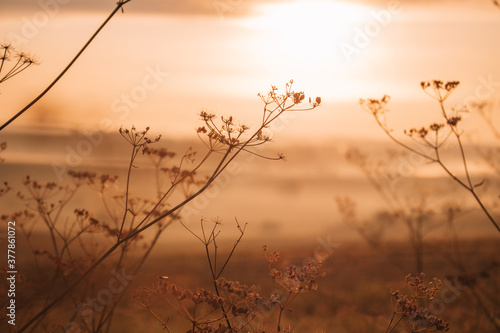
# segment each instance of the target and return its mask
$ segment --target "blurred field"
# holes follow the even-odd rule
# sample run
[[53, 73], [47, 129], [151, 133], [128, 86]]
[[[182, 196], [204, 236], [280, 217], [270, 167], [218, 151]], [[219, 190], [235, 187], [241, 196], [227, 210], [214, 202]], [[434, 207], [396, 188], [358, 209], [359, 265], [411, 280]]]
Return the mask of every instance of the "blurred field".
[[[262, 295], [267, 295], [274, 289], [262, 251], [263, 244], [282, 253], [281, 267], [292, 264], [299, 265], [325, 243], [335, 243], [335, 249], [328, 254], [323, 267], [326, 277], [320, 279], [318, 291], [300, 295], [285, 314], [284, 325], [290, 324], [300, 332], [385, 332], [392, 313], [390, 290], [397, 289], [406, 294], [405, 276], [417, 270], [406, 226], [394, 219], [387, 203], [367, 180], [362, 171], [346, 161], [345, 154], [350, 147], [355, 147], [367, 153], [370, 158], [387, 161], [384, 172], [398, 175], [394, 189], [407, 207], [416, 207], [423, 201], [432, 212], [424, 227], [423, 270], [429, 279], [433, 277], [464, 286], [456, 295], [456, 299], [446, 304], [441, 316], [451, 323], [453, 332], [495, 332], [472, 293], [478, 293], [485, 304], [499, 304], [500, 290], [499, 253], [500, 243], [483, 215], [455, 185], [430, 165], [422, 164], [413, 165], [407, 158], [390, 151], [391, 145], [382, 140], [366, 142], [361, 139], [312, 145], [306, 143], [271, 144], [271, 148], [258, 153], [271, 155], [278, 151], [287, 153], [287, 163], [275, 162], [244, 155], [235, 161], [235, 167], [221, 176], [221, 181], [214, 185], [207, 196], [195, 200], [182, 211], [180, 219], [195, 232], [199, 232], [200, 218], [218, 218], [222, 221], [220, 256], [229, 249], [237, 234], [234, 222], [235, 217], [241, 224], [248, 223], [244, 238], [224, 274], [225, 279], [261, 286]], [[203, 246], [177, 222], [165, 231], [133, 282], [113, 316], [112, 332], [162, 332], [162, 326], [131, 297], [139, 287], [149, 286], [163, 276], [183, 288], [212, 287]], [[53, 162], [64, 163], [69, 147], [76, 147], [85, 137], [80, 133], [55, 133], [13, 134], [8, 138], [9, 148], [2, 157], [6, 160], [0, 167], [4, 176], [15, 190], [2, 198], [2, 213], [22, 209], [26, 202], [15, 197], [24, 176], [43, 181], [57, 181]], [[119, 175], [117, 187], [124, 187], [128, 147], [117, 134], [105, 134], [102, 142], [74, 168], [104, 174]], [[26, 282], [21, 279], [19, 286], [19, 300], [43, 299], [47, 281], [38, 281], [30, 248], [19, 232], [18, 241], [18, 260]], [[376, 247], [369, 247], [353, 227], [345, 222], [335, 203], [336, 198], [348, 196], [356, 202], [358, 218], [372, 228], [368, 229], [377, 240]], [[155, 195], [154, 171], [145, 155], [135, 165], [131, 190], [134, 195], [153, 199]], [[496, 177], [484, 167], [476, 156], [469, 163], [475, 179], [487, 179], [479, 191], [494, 214], [498, 217]], [[93, 189], [85, 188], [73, 198], [65, 211], [69, 216], [75, 208], [87, 208], [103, 221], [107, 219], [101, 199]], [[184, 321], [163, 302], [153, 304], [173, 332], [184, 332], [189, 329]], [[50, 321], [64, 325], [81, 300], [74, 298], [49, 313]], [[181, 155], [190, 145], [202, 151], [200, 142], [165, 140], [158, 146], [165, 146]], [[96, 290], [112, 278], [111, 267], [104, 265], [94, 276], [89, 290]], [[48, 238], [38, 227], [34, 229], [35, 249], [49, 248]], [[446, 222], [446, 205], [453, 205], [461, 208], [453, 222], [453, 229]], [[277, 314], [273, 313], [264, 320], [269, 327], [275, 328]], [[27, 319], [32, 312], [20, 310], [19, 320]], [[458, 250], [452, 243], [455, 231], [461, 245]], [[462, 268], [452, 262], [460, 254]], [[465, 148], [474, 155], [475, 147], [470, 145]], [[54, 294], [63, 290], [64, 285], [57, 285]], [[457, 164], [446, 150], [452, 166]], [[210, 166], [206, 165], [199, 174], [207, 172]], [[383, 182], [394, 182], [394, 178], [386, 178]]]
[[[327, 275], [319, 281], [319, 289], [315, 292], [299, 295], [287, 313], [285, 323], [296, 327], [299, 332], [385, 332], [392, 313], [390, 289], [398, 289], [403, 293], [409, 293], [404, 279], [407, 274], [414, 273], [413, 255], [405, 242], [391, 242], [376, 251], [359, 242], [344, 242], [340, 241], [331, 256], [326, 259], [323, 267]], [[211, 290], [211, 283], [203, 246], [195, 240], [186, 241], [184, 247], [166, 242], [163, 249], [154, 253], [134, 282], [135, 286], [153, 284], [161, 276], [168, 276], [172, 282], [184, 288], [195, 288], [201, 286]], [[500, 268], [498, 258], [500, 243], [493, 238], [462, 242], [463, 258], [467, 264], [471, 277], [487, 269], [489, 277], [478, 278], [475, 285], [481, 290], [489, 290], [498, 303], [500, 280]], [[249, 284], [260, 285], [264, 295], [274, 289], [267, 269], [267, 265], [258, 242], [243, 241], [242, 247], [238, 249], [223, 278]], [[486, 320], [470, 296], [470, 291], [465, 284], [465, 290], [459, 289], [456, 299], [445, 306], [441, 316], [451, 323], [451, 332], [496, 332]], [[127, 295], [126, 307], [115, 315], [122, 319], [115, 321], [114, 332], [134, 332], [140, 331], [163, 332], [158, 322]], [[429, 244], [425, 252], [425, 276], [430, 280], [434, 277], [449, 281], [457, 287], [457, 272], [446, 257], [450, 245], [444, 241]], [[312, 256], [318, 243], [314, 241], [294, 241], [293, 245], [286, 241], [277, 241], [267, 247], [281, 251], [283, 267], [290, 264], [301, 264], [304, 258]], [[159, 301], [154, 305], [163, 309], [164, 319], [169, 318], [169, 328], [174, 332], [183, 332], [189, 328], [164, 302]], [[265, 321], [275, 325], [277, 318], [275, 313]], [[447, 292], [446, 297], [451, 298], [454, 294]], [[339, 241], [333, 234], [331, 240]], [[226, 249], [232, 245], [228, 241]], [[397, 332], [404, 332], [403, 327]]]

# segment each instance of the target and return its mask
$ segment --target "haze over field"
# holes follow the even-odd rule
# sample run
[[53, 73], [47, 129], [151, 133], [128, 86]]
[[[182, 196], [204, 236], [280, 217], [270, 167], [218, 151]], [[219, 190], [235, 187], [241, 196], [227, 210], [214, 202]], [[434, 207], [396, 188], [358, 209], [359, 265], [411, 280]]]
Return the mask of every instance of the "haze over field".
[[[272, 84], [282, 88], [287, 81], [294, 78], [296, 89], [323, 98], [323, 107], [301, 116], [283, 131], [285, 136], [316, 141], [330, 140], [332, 136], [371, 137], [381, 134], [358, 105], [359, 98], [379, 98], [386, 94], [392, 95], [393, 123], [405, 127], [427, 123], [437, 111], [434, 102], [421, 91], [419, 84], [424, 79], [460, 80], [462, 84], [448, 103], [452, 106], [498, 95], [500, 45], [496, 41], [500, 25], [496, 8], [488, 1], [461, 1], [452, 3], [439, 1], [386, 1], [345, 2], [320, 0], [308, 1], [220, 1], [152, 1], [131, 2], [122, 14], [117, 15], [59, 84], [37, 106], [18, 121], [12, 132], [24, 125], [116, 129], [121, 125], [151, 126], [157, 132], [188, 136], [196, 125], [197, 114], [202, 108], [235, 116], [243, 122], [252, 123], [262, 107], [257, 93], [266, 93]], [[2, 86], [2, 121], [21, 108], [50, 82], [100, 24], [115, 3], [104, 1], [54, 1], [36, 3], [25, 1], [4, 1], [0, 17], [0, 29], [5, 40], [16, 42], [20, 48], [38, 57], [42, 65]]]
[[[344, 0], [0, 0], [0, 221], [0, 251], [5, 259], [0, 270], [0, 332], [244, 332], [437, 332], [500, 332], [499, 262], [500, 202], [500, 2], [492, 0]], [[55, 86], [50, 85], [103, 22], [104, 28]], [[47, 87], [48, 93], [34, 105], [28, 104]], [[8, 120], [20, 110], [19, 119]]]
[[[270, 129], [275, 139], [274, 149], [297, 155], [286, 165], [252, 161], [263, 167], [264, 173], [251, 166], [232, 189], [248, 198], [244, 204], [223, 205], [224, 199], [206, 214], [217, 214], [217, 209], [234, 207], [230, 216], [263, 202], [258, 195], [246, 193], [257, 181], [278, 184], [276, 193], [270, 187], [265, 193], [268, 217], [251, 216], [264, 225], [283, 225], [290, 199], [301, 213], [294, 212], [292, 225], [299, 226], [309, 216], [319, 228], [329, 228], [337, 209], [321, 210], [332, 205], [336, 195], [359, 195], [366, 216], [380, 209], [362, 174], [344, 161], [343, 153], [353, 145], [378, 157], [391, 147], [369, 114], [358, 105], [359, 98], [391, 96], [389, 123], [400, 135], [405, 128], [424, 126], [440, 118], [439, 105], [420, 89], [419, 81], [432, 79], [461, 80], [461, 84], [446, 104], [450, 106], [498, 97], [500, 82], [500, 44], [496, 41], [500, 25], [499, 12], [489, 1], [352, 1], [196, 1], [151, 1], [133, 1], [111, 21], [69, 72], [45, 98], [0, 134], [0, 140], [9, 142], [3, 174], [10, 179], [21, 179], [20, 169], [34, 175], [38, 169], [45, 177], [61, 177], [61, 172], [52, 170], [52, 163], [67, 165], [67, 159], [90, 134], [97, 140], [103, 133], [114, 132], [121, 126], [151, 127], [153, 133], [162, 133], [165, 142], [184, 142], [186, 147], [195, 137], [195, 130], [200, 124], [198, 113], [202, 110], [234, 116], [238, 122], [253, 126], [258, 122], [263, 104], [257, 93], [266, 93], [272, 84], [283, 90], [285, 83], [294, 78], [295, 90], [304, 90], [307, 96], [322, 96], [322, 106], [311, 111], [291, 114]], [[72, 57], [108, 13], [114, 3], [102, 1], [53, 1], [35, 3], [28, 1], [4, 1], [0, 17], [0, 30], [6, 42], [13, 42], [21, 49], [36, 55], [41, 64], [2, 85], [1, 92], [2, 109], [0, 120], [5, 121], [45, 87]], [[80, 158], [78, 167], [124, 168], [124, 155], [117, 152], [115, 135], [108, 135]], [[492, 138], [479, 129], [484, 124], [478, 115], [472, 113], [464, 124], [470, 143], [487, 142]], [[444, 176], [438, 169], [419, 164], [418, 172], [426, 177], [437, 178]], [[490, 172], [480, 162], [470, 164], [477, 177]], [[101, 153], [113, 150], [114, 154], [100, 160]], [[397, 162], [395, 168], [405, 168], [405, 162]]]

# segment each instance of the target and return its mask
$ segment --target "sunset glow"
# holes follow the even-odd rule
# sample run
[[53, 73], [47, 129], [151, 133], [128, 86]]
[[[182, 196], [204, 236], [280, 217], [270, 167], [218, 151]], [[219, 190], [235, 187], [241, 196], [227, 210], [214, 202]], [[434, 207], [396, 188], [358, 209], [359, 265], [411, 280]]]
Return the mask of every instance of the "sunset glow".
[[72, 0], [0, 0], [0, 215], [1, 295], [0, 332], [85, 332], [92, 333], [183, 332], [305, 332], [500, 332], [499, 311], [500, 185], [500, 3], [496, 0]]
[[244, 26], [261, 33], [261, 40], [256, 43], [262, 43], [263, 49], [285, 55], [282, 59], [285, 65], [290, 65], [315, 62], [319, 66], [324, 66], [328, 62], [334, 61], [333, 54], [341, 40], [354, 25], [362, 23], [366, 18], [369, 7], [345, 2], [327, 1], [295, 1], [282, 4], [263, 4], [254, 9], [259, 15], [251, 18], [243, 19], [241, 23]]

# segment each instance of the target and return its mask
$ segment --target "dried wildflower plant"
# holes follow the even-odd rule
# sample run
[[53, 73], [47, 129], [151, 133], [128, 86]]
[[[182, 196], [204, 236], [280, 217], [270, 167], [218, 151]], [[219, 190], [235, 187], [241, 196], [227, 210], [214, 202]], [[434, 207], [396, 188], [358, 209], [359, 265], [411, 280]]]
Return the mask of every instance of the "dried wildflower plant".
[[[221, 277], [244, 234], [245, 230], [236, 219], [236, 225], [239, 235], [226, 258], [221, 262], [219, 256], [219, 247], [216, 240], [220, 234], [221, 221], [217, 219], [209, 221], [201, 219], [200, 224], [202, 233], [198, 235], [181, 222], [183, 226], [203, 244], [215, 293], [200, 287], [193, 290], [189, 289], [184, 289], [170, 282], [169, 278], [165, 276], [161, 277], [159, 282], [150, 288], [139, 288], [134, 297], [143, 306], [159, 321], [164, 329], [168, 330], [168, 320], [163, 319], [152, 307], [153, 300], [160, 297], [178, 314], [189, 322], [189, 332], [237, 332], [243, 328], [238, 322], [244, 322], [246, 317], [250, 315], [257, 305], [267, 302], [259, 295], [257, 286], [247, 286], [238, 282], [229, 281]], [[213, 224], [209, 229], [204, 228], [207, 223]], [[240, 316], [240, 320], [235, 319]]]
[[151, 287], [140, 287], [134, 295], [134, 299], [148, 310], [160, 323], [163, 328], [169, 331], [168, 318], [164, 319], [163, 311], [154, 309], [157, 299], [165, 302], [175, 313], [188, 322], [188, 332], [241, 332], [248, 328], [253, 318], [256, 318], [258, 312], [262, 307], [271, 308], [272, 304], [268, 299], [259, 295], [259, 288], [255, 286], [248, 286], [238, 282], [221, 279], [217, 282], [219, 292], [224, 295], [220, 296], [204, 288], [185, 289], [173, 283], [166, 277], [161, 277], [159, 281]]
[[[68, 64], [45, 89], [22, 109], [0, 126], [0, 132], [35, 104], [61, 79], [77, 60], [80, 56], [104, 27], [119, 10], [123, 11], [123, 6], [133, 0], [118, 0], [114, 9], [104, 21]], [[4, 64], [13, 56], [16, 63], [3, 78], [0, 79], [0, 83], [16, 75], [25, 70], [29, 66], [38, 64], [38, 61], [33, 57], [25, 53], [15, 51], [11, 43], [0, 44], [0, 74]], [[1, 55], [3, 49], [3, 56]]]
[[[202, 232], [200, 236], [195, 233], [184, 224], [180, 223], [203, 244], [205, 248], [205, 251], [210, 272], [215, 291], [219, 298], [221, 295], [219, 289], [219, 279], [227, 266], [239, 243], [244, 235], [246, 224], [242, 227], [239, 223], [237, 219], [235, 219], [236, 225], [239, 235], [227, 257], [221, 264], [218, 264], [218, 251], [217, 238], [220, 234], [219, 228], [221, 224], [221, 221], [217, 219], [212, 221], [213, 226], [209, 229], [208, 233], [205, 229], [204, 225], [206, 221], [202, 218], [201, 223], [201, 228]], [[227, 310], [221, 302], [220, 306], [228, 328], [232, 329]]]
[[[309, 98], [309, 106], [305, 107], [299, 107], [303, 102], [305, 98], [304, 92], [296, 92], [292, 90], [293, 80], [290, 80], [286, 85], [284, 93], [280, 94], [276, 86], [272, 86], [267, 95], [258, 94], [264, 104], [263, 112], [261, 121], [255, 131], [245, 125], [237, 125], [233, 116], [223, 117], [217, 123], [215, 114], [203, 111], [199, 114], [205, 125], [197, 128], [197, 133], [210, 151], [218, 151], [226, 154], [243, 151], [259, 155], [251, 149], [271, 141], [270, 135], [265, 133], [270, 124], [286, 112], [292, 112], [312, 110], [321, 104], [321, 98], [317, 97], [314, 102]], [[284, 160], [285, 156], [279, 152], [275, 158], [267, 157], [258, 155], [263, 158]]]
[[317, 281], [318, 277], [324, 277], [325, 273], [321, 271], [322, 263], [314, 259], [308, 260], [301, 266], [292, 265], [280, 270], [275, 267], [276, 263], [281, 259], [280, 253], [276, 251], [270, 251], [265, 245], [263, 249], [265, 257], [268, 263], [269, 271], [269, 275], [272, 279], [275, 286], [280, 288], [284, 293], [281, 297], [277, 294], [271, 295], [270, 299], [279, 306], [279, 310], [277, 328], [278, 333], [282, 330], [281, 324], [283, 313], [295, 299], [299, 294], [311, 291], [317, 290], [318, 286]]
[[[34, 56], [32, 56], [24, 52], [19, 51], [10, 43], [4, 43], [0, 45], [0, 83], [2, 83], [21, 73], [29, 67], [33, 65], [38, 65], [39, 63]], [[3, 70], [5, 73], [1, 74]]]
[[[421, 87], [425, 93], [432, 97], [438, 102], [443, 122], [437, 123], [433, 123], [427, 127], [409, 129], [403, 132], [416, 144], [413, 145], [405, 142], [396, 137], [388, 125], [386, 115], [389, 110], [385, 107], [391, 98], [386, 95], [381, 99], [360, 99], [360, 105], [373, 116], [378, 125], [389, 137], [393, 141], [400, 146], [411, 152], [420, 156], [432, 163], [438, 164], [443, 171], [448, 175], [457, 183], [471, 194], [494, 227], [500, 232], [500, 227], [482, 201], [478, 196], [476, 188], [482, 184], [482, 182], [474, 183], [470, 174], [466, 156], [462, 141], [463, 132], [460, 128], [460, 124], [462, 120], [462, 112], [469, 112], [464, 109], [456, 109], [446, 110], [444, 103], [445, 101], [459, 85], [459, 81], [451, 81], [445, 82], [438, 80], [421, 82]], [[464, 177], [457, 176], [443, 160], [441, 154], [443, 145], [451, 137], [455, 137], [462, 166]]]
[[417, 333], [443, 331], [448, 331], [450, 326], [449, 323], [433, 315], [429, 309], [422, 306], [425, 302], [432, 301], [437, 294], [441, 285], [441, 281], [435, 278], [427, 284], [424, 281], [425, 273], [418, 273], [414, 275], [407, 275], [406, 280], [407, 284], [411, 291], [411, 295], [403, 295], [397, 290], [391, 290], [393, 305], [393, 314], [385, 332], [388, 333], [394, 332], [397, 326], [404, 322], [411, 333]]
[[[117, 270], [126, 268], [133, 276], [137, 273], [164, 230], [179, 218], [184, 206], [206, 190], [238, 155], [243, 152], [255, 153], [250, 148], [272, 141], [264, 133], [268, 126], [281, 115], [286, 112], [310, 110], [319, 106], [320, 98], [304, 109], [296, 107], [306, 98], [303, 92], [295, 93], [290, 80], [283, 94], [279, 94], [274, 86], [266, 97], [261, 97], [265, 104], [262, 123], [254, 130], [244, 126], [236, 126], [232, 117], [223, 117], [220, 124], [215, 121], [215, 116], [202, 112], [203, 127], [197, 130], [197, 134], [204, 139], [208, 149], [199, 159], [196, 152], [189, 148], [176, 164], [170, 163], [177, 155], [165, 148], [156, 148], [161, 136], [151, 137], [148, 128], [141, 130], [134, 128], [120, 128], [119, 133], [130, 146], [130, 157], [123, 189], [119, 187], [118, 177], [110, 175], [99, 175], [86, 171], [70, 170], [69, 184], [41, 183], [27, 177], [24, 181], [25, 193], [19, 193], [18, 198], [25, 201], [29, 210], [36, 212], [48, 231], [52, 250], [40, 250], [33, 245], [34, 251], [56, 264], [55, 276], [60, 276], [65, 280], [62, 284], [54, 278], [42, 308], [19, 329], [21, 333], [36, 323], [45, 321], [50, 310], [67, 298], [92, 292], [84, 287], [97, 271], [106, 271], [104, 261], [110, 257], [115, 261], [107, 260], [107, 272], [113, 267]], [[155, 200], [132, 196], [132, 180], [140, 155], [146, 155], [156, 170], [156, 187]], [[72, 218], [65, 218], [64, 212], [75, 193], [86, 186], [95, 191], [102, 200], [108, 216], [101, 218], [80, 207], [75, 207]], [[96, 332], [108, 325], [115, 309], [127, 288], [115, 297], [112, 304], [98, 317], [94, 317], [91, 325]], [[233, 252], [221, 267], [208, 255], [216, 295], [219, 297], [219, 278]], [[228, 309], [221, 307], [220, 311], [226, 321], [222, 324], [231, 329], [229, 319], [237, 307], [232, 302]], [[200, 238], [207, 247], [216, 246], [216, 234], [214, 229]], [[210, 160], [214, 161], [212, 170], [201, 176], [202, 166]], [[140, 254], [141, 260], [130, 264], [130, 253]], [[143, 233], [147, 230], [151, 231], [146, 243]], [[240, 240], [244, 232], [244, 227], [237, 225], [241, 233]], [[80, 318], [81, 326], [90, 325]], [[61, 291], [57, 286], [68, 286]], [[284, 159], [281, 154], [276, 159]], [[58, 274], [63, 272], [71, 274]]]
[[[170, 331], [168, 321], [155, 306], [159, 299], [163, 301], [181, 317], [187, 321], [189, 327], [186, 332], [255, 332], [293, 332], [291, 326], [283, 327], [281, 323], [283, 314], [298, 294], [318, 289], [316, 279], [325, 275], [320, 272], [321, 263], [313, 260], [307, 261], [300, 267], [292, 265], [280, 270], [273, 267], [280, 259], [280, 254], [269, 250], [264, 245], [264, 253], [269, 266], [269, 274], [272, 278], [275, 289], [268, 297], [262, 295], [260, 286], [243, 284], [237, 281], [227, 280], [221, 276], [225, 270], [244, 234], [245, 229], [236, 220], [236, 225], [239, 235], [225, 259], [220, 260], [217, 242], [220, 232], [221, 220], [208, 221], [201, 219], [201, 235], [197, 234], [183, 224], [185, 228], [197, 238], [204, 246], [210, 274], [213, 284], [214, 292], [201, 287], [190, 289], [184, 289], [171, 282], [171, 277], [161, 276], [158, 282], [149, 287], [142, 287], [137, 290], [134, 296], [135, 300], [147, 309], [160, 323], [165, 330]], [[271, 317], [275, 312], [275, 308], [279, 308], [277, 323], [274, 329], [262, 326], [264, 317]], [[205, 228], [205, 223], [211, 223], [213, 227]]]
[[415, 271], [424, 271], [424, 262], [424, 239], [429, 233], [445, 223], [440, 216], [441, 210], [438, 203], [447, 198], [435, 193], [437, 189], [419, 182], [418, 178], [411, 181], [411, 190], [410, 194], [400, 192], [400, 188], [396, 186], [401, 180], [400, 169], [393, 166], [401, 166], [401, 160], [406, 160], [408, 152], [388, 152], [387, 156], [375, 158], [355, 148], [351, 148], [344, 153], [347, 161], [361, 170], [377, 193], [386, 205], [386, 209], [382, 209], [368, 219], [360, 219], [357, 215], [356, 202], [348, 197], [340, 197], [336, 199], [337, 207], [343, 221], [358, 232], [369, 245], [375, 249], [380, 245], [385, 233], [398, 222], [408, 230], [408, 243], [412, 248], [415, 259]]

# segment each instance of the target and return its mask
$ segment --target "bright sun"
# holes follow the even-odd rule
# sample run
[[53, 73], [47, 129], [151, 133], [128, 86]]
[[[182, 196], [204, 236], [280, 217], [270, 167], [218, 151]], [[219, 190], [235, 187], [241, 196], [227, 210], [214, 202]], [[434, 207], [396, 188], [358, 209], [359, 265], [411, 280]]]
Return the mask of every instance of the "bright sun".
[[304, 61], [319, 61], [331, 56], [338, 49], [338, 45], [347, 32], [351, 31], [355, 25], [362, 24], [367, 17], [368, 7], [339, 1], [315, 0], [302, 0], [278, 4], [264, 4], [259, 7], [259, 16], [246, 20], [244, 24], [249, 28], [261, 32], [258, 43], [268, 51], [273, 50], [287, 56], [282, 58], [291, 64]]

